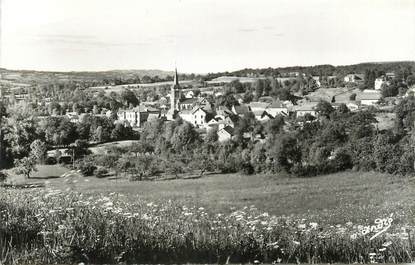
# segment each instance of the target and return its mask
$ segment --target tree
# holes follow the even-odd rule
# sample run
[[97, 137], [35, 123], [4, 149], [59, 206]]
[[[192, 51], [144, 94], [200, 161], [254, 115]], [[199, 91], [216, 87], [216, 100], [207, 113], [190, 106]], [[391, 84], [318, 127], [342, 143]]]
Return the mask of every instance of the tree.
[[95, 131], [94, 136], [95, 137], [93, 137], [95, 141], [99, 142], [103, 142], [104, 137], [104, 133], [103, 128], [102, 126], [98, 126]]
[[175, 176], [175, 178], [178, 178], [178, 175], [184, 172], [184, 163], [178, 159], [176, 158], [169, 158], [169, 159], [164, 161], [164, 165], [165, 171], [167, 174], [171, 174]]
[[6, 116], [6, 108], [2, 101], [0, 101], [0, 169], [4, 168], [6, 165], [5, 146], [3, 145], [5, 145], [3, 137], [3, 121]]
[[90, 153], [89, 146], [88, 142], [84, 140], [76, 140], [74, 144], [75, 148], [75, 153], [77, 157], [82, 157], [89, 154]]
[[415, 85], [415, 75], [413, 74], [411, 75], [409, 75], [406, 80], [407, 85], [410, 87], [414, 85]]
[[395, 85], [390, 85], [382, 84], [381, 89], [382, 98], [383, 97], [393, 97], [398, 95], [399, 93], [399, 87]]
[[206, 135], [205, 138], [205, 143], [212, 144], [216, 143], [218, 139], [218, 134], [217, 136], [218, 128], [216, 127], [214, 127], [208, 130]]
[[154, 146], [149, 143], [143, 140], [141, 140], [137, 142], [133, 142], [132, 145], [127, 149], [132, 153], [134, 153], [136, 157], [140, 154], [143, 154], [150, 153], [154, 152]]
[[266, 151], [268, 163], [270, 164], [270, 170], [276, 172], [284, 170], [289, 172], [293, 165], [297, 163], [300, 163], [301, 159], [301, 151], [297, 143], [297, 139], [293, 136], [285, 134], [283, 134], [278, 137], [274, 137], [272, 140], [267, 143]]
[[316, 107], [316, 111], [322, 116], [329, 118], [331, 113], [335, 110], [334, 109], [330, 103], [326, 101], [323, 100], [319, 102]]
[[130, 104], [134, 107], [138, 105], [139, 103], [139, 101], [136, 96], [134, 92], [128, 89], [125, 89], [121, 94], [121, 99], [124, 104], [124, 105], [129, 106]]
[[259, 173], [265, 171], [266, 163], [266, 151], [265, 146], [261, 143], [256, 143], [252, 151], [250, 153], [250, 164], [253, 169], [255, 173]]
[[215, 168], [215, 163], [211, 156], [202, 150], [199, 149], [194, 151], [191, 162], [190, 163], [190, 167], [192, 168], [200, 171], [199, 177], [202, 177], [205, 172], [209, 171], [213, 171]]
[[36, 161], [34, 157], [30, 156], [26, 157], [25, 157], [16, 161], [16, 173], [19, 174], [26, 176], [26, 178], [30, 179], [30, 174], [35, 171], [37, 171], [36, 165]]
[[46, 143], [38, 139], [36, 139], [30, 146], [31, 152], [30, 150], [30, 155], [35, 159], [37, 163], [41, 164], [44, 163], [46, 156], [47, 152], [47, 148]]
[[59, 127], [57, 128], [57, 132], [59, 132], [60, 141], [63, 145], [67, 146], [72, 143], [77, 139], [79, 139], [79, 135], [78, 135], [76, 126], [69, 120], [69, 119], [65, 118], [60, 121]]
[[117, 162], [116, 167], [117, 171], [120, 171], [124, 173], [124, 175], [134, 166], [134, 162], [133, 164], [131, 157], [124, 156], [120, 158], [119, 158]]
[[184, 122], [184, 123], [180, 125], [174, 129], [174, 132], [170, 140], [173, 149], [175, 153], [179, 153], [183, 151], [187, 151], [191, 148], [194, 143], [199, 142], [199, 134], [198, 134], [190, 123]]
[[5, 131], [3, 140], [6, 141], [10, 152], [13, 158], [17, 159], [25, 157], [29, 155], [30, 149], [30, 145], [34, 140], [40, 138], [36, 130], [37, 126], [34, 119], [30, 117], [31, 118], [24, 117], [21, 115], [14, 115], [7, 119], [7, 124], [1, 128]]
[[254, 86], [255, 88], [255, 93], [256, 99], [257, 99], [263, 95], [264, 91], [264, 84], [263, 80], [259, 79], [258, 78], [255, 82]]
[[[138, 174], [138, 177], [137, 175], [139, 181], [143, 180], [143, 178], [146, 178], [151, 176], [156, 173], [157, 168], [156, 167], [154, 163], [155, 160], [153, 155], [139, 155], [135, 158], [133, 168], [133, 172]], [[137, 178], [133, 177], [133, 181]]]
[[278, 115], [275, 118], [270, 120], [266, 122], [265, 127], [265, 131], [266, 133], [269, 137], [274, 135], [280, 133], [280, 132], [284, 125], [285, 124], [284, 119], [282, 116]]
[[8, 177], [8, 175], [4, 172], [0, 171], [0, 183], [2, 183], [6, 181]]

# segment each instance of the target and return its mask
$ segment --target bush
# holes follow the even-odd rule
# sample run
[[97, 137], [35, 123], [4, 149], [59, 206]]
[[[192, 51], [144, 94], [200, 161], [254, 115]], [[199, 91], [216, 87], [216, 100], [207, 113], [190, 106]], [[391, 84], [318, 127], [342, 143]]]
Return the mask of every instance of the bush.
[[57, 164], [57, 159], [54, 157], [50, 157], [46, 158], [46, 162], [45, 160], [46, 165], [53, 165]]
[[102, 167], [98, 168], [95, 172], [96, 177], [98, 178], [102, 178], [106, 176], [108, 174], [108, 170], [105, 168]]
[[77, 167], [81, 172], [84, 176], [92, 176], [97, 168], [97, 167], [90, 162], [81, 162]]
[[6, 173], [2, 172], [0, 172], [0, 183], [5, 182], [8, 177], [8, 175]]
[[314, 165], [302, 165], [298, 163], [299, 164], [296, 164], [292, 167], [290, 173], [298, 177], [312, 177], [318, 175], [320, 172], [319, 167]]

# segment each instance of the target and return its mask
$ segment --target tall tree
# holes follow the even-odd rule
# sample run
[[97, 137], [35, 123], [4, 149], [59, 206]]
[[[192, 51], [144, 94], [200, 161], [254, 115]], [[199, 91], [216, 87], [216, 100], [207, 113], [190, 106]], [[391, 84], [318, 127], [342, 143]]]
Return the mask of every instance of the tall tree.
[[37, 163], [41, 164], [45, 162], [47, 152], [47, 148], [46, 143], [38, 139], [37, 139], [29, 145], [31, 150], [30, 153]]
[[35, 171], [37, 171], [36, 165], [36, 161], [34, 157], [30, 156], [28, 156], [16, 161], [15, 163], [17, 167], [15, 169], [17, 174], [21, 174], [27, 176], [25, 177], [30, 178], [30, 174]]

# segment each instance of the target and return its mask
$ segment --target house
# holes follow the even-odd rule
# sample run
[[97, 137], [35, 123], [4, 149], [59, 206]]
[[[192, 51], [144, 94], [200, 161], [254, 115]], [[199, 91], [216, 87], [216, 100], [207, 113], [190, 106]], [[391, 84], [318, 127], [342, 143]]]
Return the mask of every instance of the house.
[[224, 119], [229, 116], [234, 115], [232, 111], [230, 110], [225, 106], [220, 106], [216, 109], [216, 113], [215, 117], [219, 117], [223, 119]]
[[315, 84], [318, 85], [316, 86], [320, 88], [321, 86], [320, 77], [318, 76], [312, 76], [312, 77], [315, 82]]
[[227, 126], [235, 127], [235, 125], [239, 118], [238, 116], [232, 115], [234, 116], [230, 116], [226, 117], [224, 121]]
[[275, 100], [274, 102], [267, 106], [267, 107], [265, 110], [266, 112], [274, 118], [278, 115], [287, 116], [289, 112], [288, 113], [288, 108], [279, 100]]
[[185, 94], [185, 98], [189, 99], [194, 97], [194, 91], [191, 90], [191, 91], [186, 92]]
[[389, 72], [385, 74], [387, 80], [395, 79], [396, 75], [395, 77], [395, 73], [391, 72]]
[[220, 142], [224, 142], [232, 139], [234, 135], [234, 129], [232, 127], [228, 126], [227, 126], [219, 130], [218, 131], [217, 133], [218, 137], [218, 141]]
[[186, 98], [178, 103], [179, 105], [179, 110], [191, 110], [195, 106], [198, 101], [198, 99], [196, 98]]
[[205, 98], [203, 97], [199, 97], [201, 98], [187, 98], [182, 100], [178, 102], [179, 111], [184, 110], [191, 110], [196, 107], [202, 107], [209, 111], [210, 109], [211, 111], [211, 105], [209, 101]]
[[77, 112], [67, 112], [66, 115], [70, 121], [70, 122], [74, 123], [78, 123], [80, 121], [79, 118], [79, 114], [78, 116]]
[[264, 102], [252, 102], [248, 104], [249, 107], [252, 112], [263, 111], [267, 110], [265, 109], [271, 104]]
[[248, 106], [247, 105], [243, 105], [235, 106], [235, 104], [232, 108], [232, 112], [236, 115], [241, 116], [243, 116], [250, 112], [250, 110]]
[[382, 88], [383, 84], [390, 85], [390, 82], [391, 78], [386, 75], [384, 75], [375, 79], [375, 90], [380, 90]]
[[383, 77], [376, 78], [375, 81], [374, 86], [375, 90], [379, 90], [381, 89], [383, 84], [386, 84], [386, 81], [384, 77], [382, 76]]
[[208, 112], [202, 108], [201, 107], [197, 107], [192, 110], [186, 110], [179, 112], [179, 116], [184, 120], [192, 124], [193, 126], [198, 127], [205, 127], [206, 121], [207, 115], [208, 117]]
[[269, 114], [264, 110], [257, 110], [252, 112], [254, 113], [256, 119], [261, 122], [265, 122], [269, 120], [275, 118]]
[[220, 118], [217, 118], [215, 117], [209, 120], [209, 121], [205, 123], [205, 128], [208, 130], [212, 128], [219, 127], [219, 123], [224, 121]]
[[412, 86], [407, 90], [405, 95], [404, 97], [414, 96], [415, 94], [415, 85]]
[[381, 95], [379, 91], [375, 91], [377, 92], [371, 92], [361, 93], [357, 96], [356, 101], [360, 101], [361, 105], [371, 106], [377, 104], [381, 98]]
[[349, 74], [344, 77], [344, 82], [349, 83], [362, 83], [364, 80], [364, 75], [362, 74]]
[[346, 103], [347, 108], [351, 111], [353, 112], [358, 110], [359, 109], [359, 105], [358, 104], [353, 102], [348, 102], [350, 103]]
[[317, 117], [317, 114], [316, 107], [318, 103], [319, 102], [307, 102], [301, 105], [295, 106], [295, 110], [297, 118], [298, 117], [302, 117], [308, 114], [312, 116]]
[[117, 120], [118, 122], [127, 123], [132, 127], [140, 128], [148, 119], [151, 113], [152, 120], [155, 117], [159, 118], [160, 116], [160, 112], [158, 109], [141, 105], [139, 106], [131, 109], [125, 110], [119, 110], [117, 114]]

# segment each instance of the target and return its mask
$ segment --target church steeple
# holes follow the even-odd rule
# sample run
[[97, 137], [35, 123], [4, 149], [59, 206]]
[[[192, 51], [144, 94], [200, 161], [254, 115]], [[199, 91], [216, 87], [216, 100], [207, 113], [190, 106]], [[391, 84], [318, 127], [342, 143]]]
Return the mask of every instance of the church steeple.
[[173, 86], [178, 86], [179, 84], [178, 74], [177, 71], [177, 67], [175, 68], [174, 81]]
[[177, 68], [175, 68], [174, 79], [174, 81], [171, 88], [171, 98], [170, 96], [171, 102], [171, 110], [174, 110], [179, 111], [179, 102], [181, 98], [181, 90], [178, 77]]

